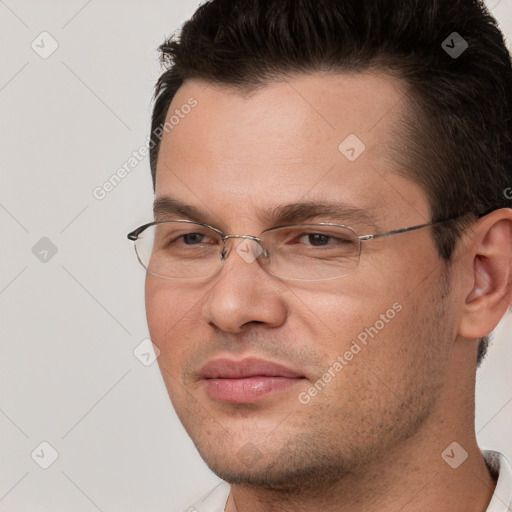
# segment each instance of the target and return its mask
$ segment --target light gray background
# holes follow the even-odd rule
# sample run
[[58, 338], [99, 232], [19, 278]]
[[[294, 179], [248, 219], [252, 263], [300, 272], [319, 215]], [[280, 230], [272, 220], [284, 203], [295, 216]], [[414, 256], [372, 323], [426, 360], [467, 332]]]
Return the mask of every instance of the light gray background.
[[[171, 0], [135, 1], [65, 0], [57, 1], [0, 0], [0, 145], [1, 152], [0, 203], [0, 511], [176, 511], [184, 508], [218, 482], [201, 460], [173, 412], [156, 363], [146, 368], [132, 352], [148, 336], [143, 303], [143, 273], [124, 234], [151, 218], [152, 191], [147, 157], [101, 202], [93, 197], [93, 190], [104, 183], [146, 140], [149, 129], [153, 85], [159, 74], [156, 47], [191, 15], [200, 2]], [[501, 450], [512, 460], [512, 373], [512, 320], [509, 313], [498, 329], [493, 347], [479, 375], [476, 426], [481, 446]], [[489, 1], [507, 37], [512, 42], [512, 0]], [[45, 236], [59, 249], [46, 263], [39, 260], [31, 249]], [[33, 40], [44, 52], [51, 48], [48, 36], [38, 36], [47, 30], [60, 46], [45, 60], [30, 47]], [[49, 460], [50, 450], [38, 446], [46, 440], [60, 455], [46, 471], [30, 457], [41, 463]]]

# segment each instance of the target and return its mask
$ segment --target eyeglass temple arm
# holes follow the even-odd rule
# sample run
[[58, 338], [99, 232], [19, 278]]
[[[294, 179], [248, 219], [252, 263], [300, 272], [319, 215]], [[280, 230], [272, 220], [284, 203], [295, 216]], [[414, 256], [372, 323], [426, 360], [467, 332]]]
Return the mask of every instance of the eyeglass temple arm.
[[127, 238], [132, 241], [136, 241], [141, 233], [146, 229], [151, 226], [157, 223], [155, 222], [151, 222], [141, 226], [128, 234]]
[[439, 222], [431, 222], [425, 224], [404, 228], [399, 229], [386, 232], [369, 235], [365, 235], [357, 237], [362, 241], [374, 239], [383, 237], [407, 232], [422, 229], [431, 226]]
[[[415, 226], [404, 228], [399, 229], [386, 232], [369, 235], [359, 236], [358, 239], [362, 241], [367, 240], [384, 237], [386, 236], [403, 233], [416, 230], [422, 229], [426, 227], [433, 226], [442, 223], [451, 221], [459, 218], [463, 215], [461, 215], [454, 217], [431, 222]], [[484, 214], [476, 214], [478, 219], [486, 215]]]

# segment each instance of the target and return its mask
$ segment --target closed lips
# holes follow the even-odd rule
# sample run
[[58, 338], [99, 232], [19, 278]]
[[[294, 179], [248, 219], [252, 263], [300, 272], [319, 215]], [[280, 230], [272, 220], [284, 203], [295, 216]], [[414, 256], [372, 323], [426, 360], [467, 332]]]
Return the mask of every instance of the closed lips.
[[200, 374], [203, 379], [242, 379], [252, 377], [267, 377], [306, 378], [302, 374], [285, 366], [265, 360], [259, 359], [244, 359], [240, 361], [235, 361], [227, 359], [218, 359], [209, 362], [202, 368]]

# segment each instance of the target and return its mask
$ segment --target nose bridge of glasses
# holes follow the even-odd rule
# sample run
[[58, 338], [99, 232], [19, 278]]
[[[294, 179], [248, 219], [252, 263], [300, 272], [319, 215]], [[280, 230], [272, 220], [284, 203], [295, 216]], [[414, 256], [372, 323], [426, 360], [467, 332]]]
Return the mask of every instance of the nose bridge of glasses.
[[[253, 253], [254, 259], [262, 253], [265, 255], [268, 254], [265, 248], [262, 247], [260, 238], [250, 235], [246, 235], [231, 234], [222, 236], [222, 240], [224, 245], [223, 249], [221, 253], [221, 259], [225, 259], [229, 256], [232, 247], [226, 247], [226, 241], [232, 239], [239, 239], [251, 241], [257, 244], [260, 248], [256, 251], [250, 251]], [[238, 252], [241, 256], [243, 252], [248, 252], [248, 250], [242, 250]], [[241, 242], [242, 245], [245, 242]]]
[[254, 241], [259, 244], [261, 244], [261, 239], [257, 237], [249, 235], [227, 234], [229, 235], [224, 235], [222, 238], [224, 242], [229, 239], [231, 239], [240, 238]]

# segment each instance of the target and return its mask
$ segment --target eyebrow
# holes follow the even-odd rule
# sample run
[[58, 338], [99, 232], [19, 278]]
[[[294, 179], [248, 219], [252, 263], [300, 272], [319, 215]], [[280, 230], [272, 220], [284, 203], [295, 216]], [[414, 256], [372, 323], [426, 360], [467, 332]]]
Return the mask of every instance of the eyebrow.
[[[315, 220], [319, 220], [348, 225], [352, 227], [367, 227], [379, 231], [375, 216], [367, 210], [346, 203], [312, 200], [314, 201], [298, 202], [275, 206], [269, 210], [257, 209], [256, 216], [264, 226], [275, 227], [282, 225], [306, 223]], [[201, 209], [183, 202], [170, 196], [163, 196], [155, 199], [153, 209], [155, 220], [171, 220], [175, 218], [182, 218], [215, 226], [218, 222], [219, 218]]]

